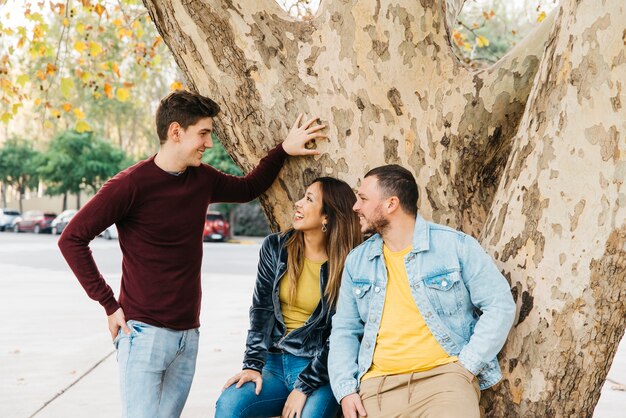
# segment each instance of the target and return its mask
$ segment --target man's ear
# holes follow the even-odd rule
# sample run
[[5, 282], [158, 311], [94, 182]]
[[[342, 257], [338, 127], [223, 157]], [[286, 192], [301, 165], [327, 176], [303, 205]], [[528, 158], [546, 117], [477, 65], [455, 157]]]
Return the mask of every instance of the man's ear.
[[388, 214], [390, 214], [394, 212], [399, 209], [400, 205], [400, 203], [398, 197], [394, 196], [387, 198], [384, 204], [384, 207]]
[[174, 142], [178, 142], [180, 138], [180, 132], [182, 128], [178, 122], [173, 122], [169, 125], [167, 133], [168, 139], [168, 140], [172, 140]]

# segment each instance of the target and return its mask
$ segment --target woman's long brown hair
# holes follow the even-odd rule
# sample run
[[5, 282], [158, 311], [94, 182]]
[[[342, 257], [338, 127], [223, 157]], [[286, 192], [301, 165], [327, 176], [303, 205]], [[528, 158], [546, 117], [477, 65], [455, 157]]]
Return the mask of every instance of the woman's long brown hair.
[[[325, 244], [328, 257], [328, 282], [324, 294], [331, 306], [335, 304], [338, 296], [345, 259], [350, 251], [362, 242], [362, 237], [358, 217], [352, 208], [356, 201], [355, 193], [348, 184], [341, 180], [330, 177], [321, 177], [312, 181], [310, 184], [319, 183], [322, 193], [322, 215], [327, 215], [327, 230], [325, 234], [326, 240]], [[289, 282], [289, 304], [293, 303], [295, 299], [297, 280], [302, 272], [304, 259], [304, 232], [295, 230], [285, 244], [288, 256], [287, 265], [287, 274]], [[292, 230], [291, 227], [286, 233]]]

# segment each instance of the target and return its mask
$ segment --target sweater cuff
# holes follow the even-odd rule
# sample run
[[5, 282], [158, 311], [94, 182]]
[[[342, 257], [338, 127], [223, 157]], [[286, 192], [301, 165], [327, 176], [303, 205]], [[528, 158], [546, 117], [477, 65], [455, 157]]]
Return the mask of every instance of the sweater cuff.
[[113, 294], [112, 294], [104, 300], [100, 302], [100, 303], [104, 308], [106, 312], [107, 316], [109, 316], [116, 312], [121, 306], [119, 304], [115, 298]]

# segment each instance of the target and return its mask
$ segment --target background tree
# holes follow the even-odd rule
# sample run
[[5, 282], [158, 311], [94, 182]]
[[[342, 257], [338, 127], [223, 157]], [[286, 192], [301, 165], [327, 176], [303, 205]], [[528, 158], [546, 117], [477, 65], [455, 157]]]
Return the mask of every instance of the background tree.
[[37, 171], [47, 186], [46, 193], [50, 195], [63, 195], [63, 210], [67, 209], [67, 196], [69, 192], [76, 196], [76, 207], [81, 208], [80, 193], [84, 190], [95, 193], [102, 185], [108, 179], [130, 163], [121, 150], [113, 146], [105, 140], [95, 137], [93, 133], [88, 132], [66, 131], [55, 137], [50, 143], [48, 149], [40, 158], [40, 163]]
[[58, 133], [70, 129], [80, 132], [94, 131], [101, 137], [110, 138], [130, 155], [138, 156], [153, 152], [159, 147], [154, 139], [153, 116], [159, 100], [172, 89], [184, 87], [176, 79], [180, 74], [139, 0], [99, 0], [23, 2], [10, 0], [0, 7], [2, 18], [0, 25], [0, 108], [0, 121], [5, 122], [5, 130], [8, 134], [25, 129], [43, 131], [44, 135], [37, 139], [42, 145]]
[[623, 82], [626, 78], [625, 40], [626, 10], [621, 0], [566, 0], [498, 62], [483, 70], [468, 69], [453, 53], [451, 34], [463, 0], [324, 1], [313, 19], [295, 22], [272, 0], [247, 1], [215, 0], [200, 2], [143, 0], [192, 88], [219, 100], [225, 109], [216, 124], [216, 132], [237, 164], [248, 172], [287, 130], [299, 111], [318, 116], [329, 125], [330, 142], [318, 145], [323, 154], [316, 160], [290, 158], [279, 180], [261, 200], [274, 230], [289, 223], [290, 207], [310, 179], [321, 174], [337, 176], [356, 186], [365, 170], [384, 163], [399, 163], [412, 169], [422, 189], [420, 212], [427, 218], [462, 229], [480, 238], [511, 282], [520, 315], [501, 358], [505, 381], [483, 396], [487, 416], [591, 416], [625, 324], [626, 260], [626, 207], [623, 190], [626, 137]]
[[[258, 200], [252, 202], [241, 204], [228, 204], [224, 203], [212, 204], [210, 209], [220, 211], [229, 219], [231, 235], [240, 235], [263, 236], [269, 234], [269, 228], [264, 214], [262, 212]], [[217, 137], [213, 135], [213, 142], [214, 146], [206, 151], [203, 156], [202, 161], [225, 173], [239, 176], [243, 174], [239, 167], [232, 160]]]
[[35, 150], [30, 142], [23, 139], [13, 138], [5, 142], [0, 149], [0, 180], [3, 184], [3, 194], [2, 199], [4, 208], [6, 205], [6, 191], [4, 186], [10, 186], [16, 189], [19, 195], [19, 209], [21, 213], [23, 209], [22, 201], [27, 188], [36, 188], [38, 184], [38, 178], [36, 168], [39, 153]]

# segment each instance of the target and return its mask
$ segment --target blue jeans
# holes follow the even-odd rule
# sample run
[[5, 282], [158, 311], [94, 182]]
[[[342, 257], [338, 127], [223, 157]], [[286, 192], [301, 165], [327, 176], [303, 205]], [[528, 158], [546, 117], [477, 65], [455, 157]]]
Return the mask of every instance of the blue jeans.
[[[287, 398], [290, 393], [299, 374], [310, 363], [311, 359], [284, 353], [278, 354], [268, 353], [267, 361], [262, 371], [263, 382], [261, 391], [259, 395], [255, 395], [255, 385], [252, 381], [245, 383], [241, 388], [237, 389], [235, 383], [225, 390], [217, 401], [215, 418], [244, 418], [280, 416]], [[332, 418], [337, 414], [339, 407], [333, 395], [329, 383], [314, 391], [307, 399], [300, 418]]]
[[138, 321], [131, 320], [126, 323], [132, 332], [129, 336], [120, 330], [114, 342], [117, 349], [117, 358], [119, 369], [122, 406], [122, 414], [124, 418], [171, 418], [180, 416], [188, 395], [194, 375], [198, 348], [199, 333], [198, 329], [178, 331], [146, 324]]

